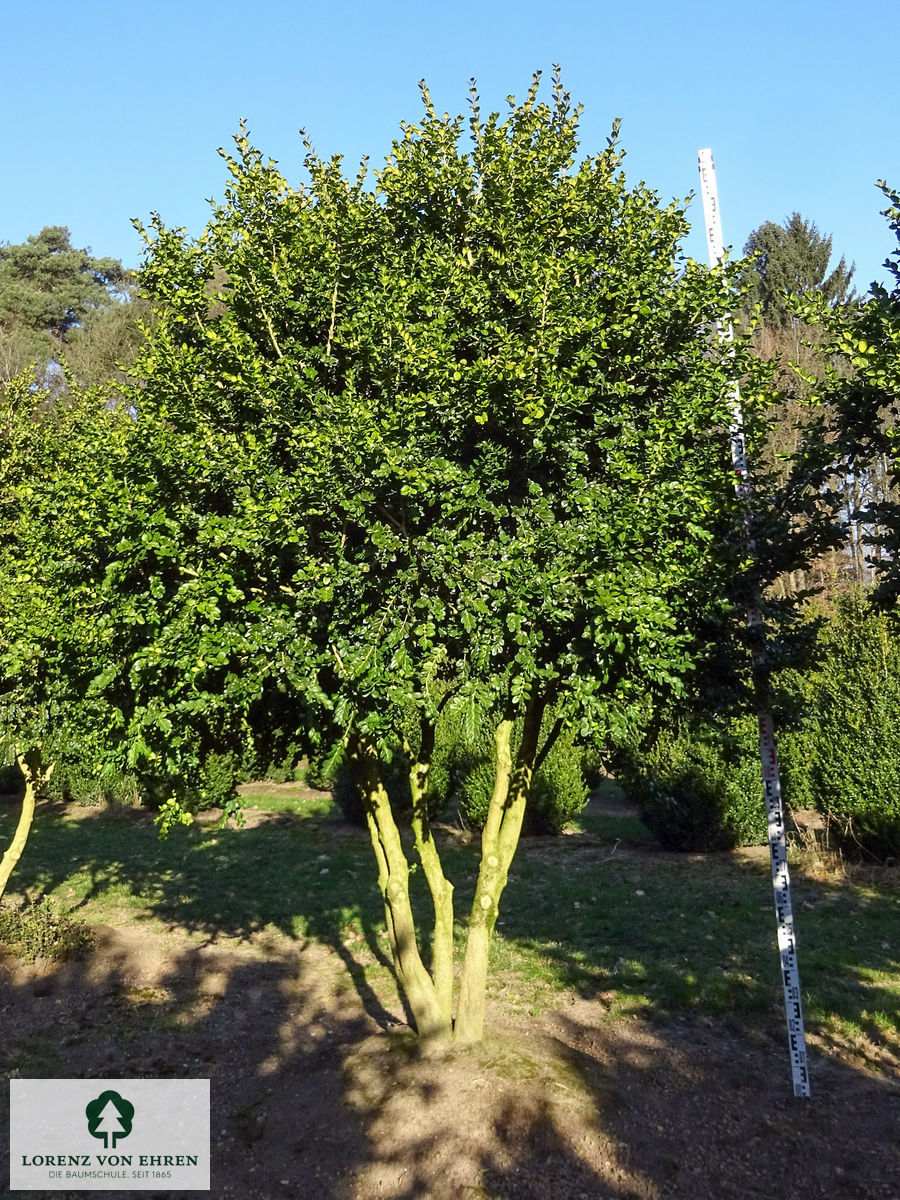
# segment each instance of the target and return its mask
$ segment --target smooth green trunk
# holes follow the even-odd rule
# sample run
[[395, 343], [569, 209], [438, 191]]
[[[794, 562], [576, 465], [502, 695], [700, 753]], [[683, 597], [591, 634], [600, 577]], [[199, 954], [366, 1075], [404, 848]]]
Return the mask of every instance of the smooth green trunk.
[[426, 801], [427, 787], [434, 744], [434, 726], [426, 723], [423, 728], [422, 745], [419, 754], [410, 771], [410, 782], [413, 805], [412, 826], [416, 848], [430, 892], [434, 914], [432, 942], [432, 971], [435, 989], [442, 1016], [449, 1032], [452, 1019], [453, 986], [454, 982], [453, 941], [454, 910], [453, 901], [453, 884], [445, 877], [431, 830]]
[[482, 857], [470, 918], [453, 1040], [466, 1043], [480, 1041], [483, 1036], [490, 944], [499, 911], [499, 901], [507, 881], [508, 870], [519, 841], [536, 756], [544, 703], [536, 699], [530, 702], [526, 712], [521, 745], [513, 768], [511, 749], [512, 719], [506, 718], [499, 725], [495, 735], [497, 753], [494, 789], [482, 838]]
[[350, 758], [355, 778], [362, 791], [366, 803], [368, 827], [379, 870], [379, 888], [383, 898], [387, 929], [395, 970], [411, 1011], [420, 1038], [425, 1045], [446, 1041], [450, 1034], [450, 1013], [444, 1011], [431, 976], [422, 961], [417, 942], [409, 891], [409, 867], [387, 794], [379, 775], [377, 753], [370, 743], [359, 740], [350, 746]]

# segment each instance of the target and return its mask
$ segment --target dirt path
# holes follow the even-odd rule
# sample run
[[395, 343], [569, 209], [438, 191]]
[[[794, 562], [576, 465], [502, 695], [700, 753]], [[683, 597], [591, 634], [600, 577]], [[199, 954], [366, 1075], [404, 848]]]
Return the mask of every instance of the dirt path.
[[728, 1020], [609, 1020], [602, 1002], [563, 997], [561, 1009], [538, 1018], [513, 1016], [498, 999], [489, 1006], [490, 1036], [482, 1047], [430, 1061], [415, 1057], [399, 1005], [360, 998], [339, 955], [315, 943], [304, 946], [279, 935], [210, 942], [124, 915], [101, 928], [96, 953], [82, 962], [28, 966], [10, 958], [0, 963], [0, 1024], [5, 1072], [23, 1076], [209, 1076], [213, 1092], [213, 1196], [225, 1198], [491, 1198], [510, 1200], [749, 1200], [897, 1200], [900, 1195], [900, 1078], [880, 1078], [814, 1053], [812, 1102], [793, 1100], [781, 1030], [774, 1015], [770, 1033], [750, 1033]]

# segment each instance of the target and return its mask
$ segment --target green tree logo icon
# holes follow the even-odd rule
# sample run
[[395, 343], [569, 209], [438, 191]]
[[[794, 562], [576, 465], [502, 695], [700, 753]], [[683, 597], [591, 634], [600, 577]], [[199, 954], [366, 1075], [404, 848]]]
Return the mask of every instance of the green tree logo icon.
[[132, 1119], [134, 1115], [134, 1106], [115, 1091], [108, 1090], [87, 1104], [85, 1111], [91, 1136], [103, 1139], [105, 1149], [115, 1149], [117, 1141], [129, 1135], [132, 1130]]

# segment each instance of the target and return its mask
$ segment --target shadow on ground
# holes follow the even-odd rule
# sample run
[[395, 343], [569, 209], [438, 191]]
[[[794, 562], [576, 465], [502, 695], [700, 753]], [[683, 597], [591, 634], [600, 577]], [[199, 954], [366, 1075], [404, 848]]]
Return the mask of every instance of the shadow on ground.
[[[813, 1200], [897, 1200], [900, 1080], [867, 1074], [820, 1052], [813, 1059], [813, 1101], [792, 1098], [781, 1023], [774, 1008], [770, 885], [765, 871], [656, 855], [618, 855], [592, 838], [523, 845], [504, 904], [504, 938], [538, 947], [544, 967], [572, 988], [564, 1013], [524, 1016], [495, 994], [488, 1017], [493, 1034], [482, 1047], [426, 1061], [412, 1053], [396, 993], [371, 983], [371, 965], [384, 962], [381, 917], [365, 835], [332, 821], [281, 814], [239, 830], [193, 829], [160, 843], [146, 813], [72, 814], [53, 806], [42, 812], [15, 882], [33, 896], [54, 890], [61, 903], [105, 922], [96, 952], [85, 961], [28, 968], [8, 960], [0, 985], [3, 1070], [20, 1076], [212, 1078], [215, 1197], [442, 1198], [653, 1200], [807, 1197]], [[824, 886], [798, 889], [807, 945], [804, 982], [825, 1006], [837, 937], [845, 998], [853, 1011], [896, 1014], [896, 996], [874, 976], [896, 970], [896, 951], [883, 932], [897, 916], [894, 897]], [[641, 1017], [609, 1021], [607, 993], [641, 986], [652, 1001]], [[459, 911], [464, 912], [474, 861], [468, 848], [450, 845], [447, 874], [460, 879]], [[559, 908], [560, 873], [565, 866], [566, 913]], [[668, 999], [653, 1002], [654, 974]], [[698, 928], [708, 949], [698, 956]]]
[[[770, 1023], [781, 993], [769, 872], [764, 860], [751, 862], [728, 855], [675, 855], [588, 836], [525, 840], [519, 850], [502, 903], [495, 968], [502, 967], [504, 946], [520, 956], [513, 971], [542, 977], [550, 990], [561, 984], [587, 999], [634, 998], [636, 1008], [668, 1017], [682, 1012], [736, 1014], [753, 1023]], [[86, 911], [90, 919], [132, 920], [147, 914], [211, 943], [224, 938], [248, 939], [266, 930], [324, 943], [342, 958], [368, 1013], [385, 1029], [390, 1024], [383, 993], [386, 980], [392, 1006], [396, 999], [368, 835], [330, 816], [254, 811], [246, 828], [217, 829], [212, 821], [159, 840], [150, 814], [143, 810], [89, 809], [44, 805], [13, 883], [33, 896], [53, 892], [64, 908]], [[794, 902], [801, 953], [801, 977], [809, 1025], [838, 1053], [897, 1064], [900, 1048], [896, 981], [900, 972], [900, 916], [895, 889], [795, 879]], [[476, 862], [476, 849], [449, 837], [443, 850], [447, 875], [456, 882], [456, 912], [461, 920], [468, 910]], [[411, 880], [417, 910], [427, 917], [431, 907], [420, 871]], [[0, 826], [11, 826], [11, 813], [0, 815]]]
[[239, 947], [180, 946], [161, 927], [130, 932], [108, 929], [92, 959], [59, 965], [0, 963], [3, 1073], [27, 1077], [210, 1077], [212, 1096], [213, 1196], [224, 1198], [322, 1197], [335, 1200], [489, 1197], [513, 1200], [781, 1200], [800, 1195], [811, 1200], [895, 1200], [900, 1168], [900, 1087], [837, 1063], [817, 1062], [813, 1100], [796, 1102], [788, 1093], [781, 1045], [723, 1022], [605, 1022], [601, 1004], [576, 999], [566, 1012], [522, 1023], [493, 1006], [492, 1033], [483, 1046], [422, 1060], [401, 1027], [387, 1034], [367, 1015], [334, 954], [312, 944], [306, 949], [262, 938]]

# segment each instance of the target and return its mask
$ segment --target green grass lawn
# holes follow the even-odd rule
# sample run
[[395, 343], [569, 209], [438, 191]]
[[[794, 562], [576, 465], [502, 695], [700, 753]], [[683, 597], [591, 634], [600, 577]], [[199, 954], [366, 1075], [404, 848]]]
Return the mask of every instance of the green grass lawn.
[[[523, 840], [503, 899], [492, 965], [491, 993], [525, 1012], [555, 1006], [563, 990], [601, 999], [610, 1018], [639, 1010], [648, 1015], [729, 1014], [767, 1029], [776, 1020], [781, 996], [768, 862], [734, 855], [680, 856], [660, 853], [637, 818], [626, 812], [586, 813], [582, 828], [559, 837]], [[243, 937], [267, 928], [351, 950], [365, 983], [376, 990], [387, 981], [383, 920], [368, 835], [341, 823], [324, 794], [301, 797], [265, 794], [245, 796], [247, 811], [267, 810], [267, 820], [224, 830], [198, 823], [159, 841], [150, 814], [137, 810], [70, 810], [54, 805], [41, 808], [5, 903], [43, 894], [89, 922], [138, 920], [151, 915], [196, 934]], [[799, 878], [793, 888], [807, 1026], [846, 1047], [871, 1044], [900, 1052], [900, 910], [897, 885]], [[477, 840], [447, 833], [443, 853], [446, 873], [455, 881], [458, 919], [465, 920], [477, 866]], [[17, 815], [13, 806], [0, 807], [0, 846], [8, 843]], [[426, 921], [430, 908], [420, 870], [411, 879], [418, 909]]]

